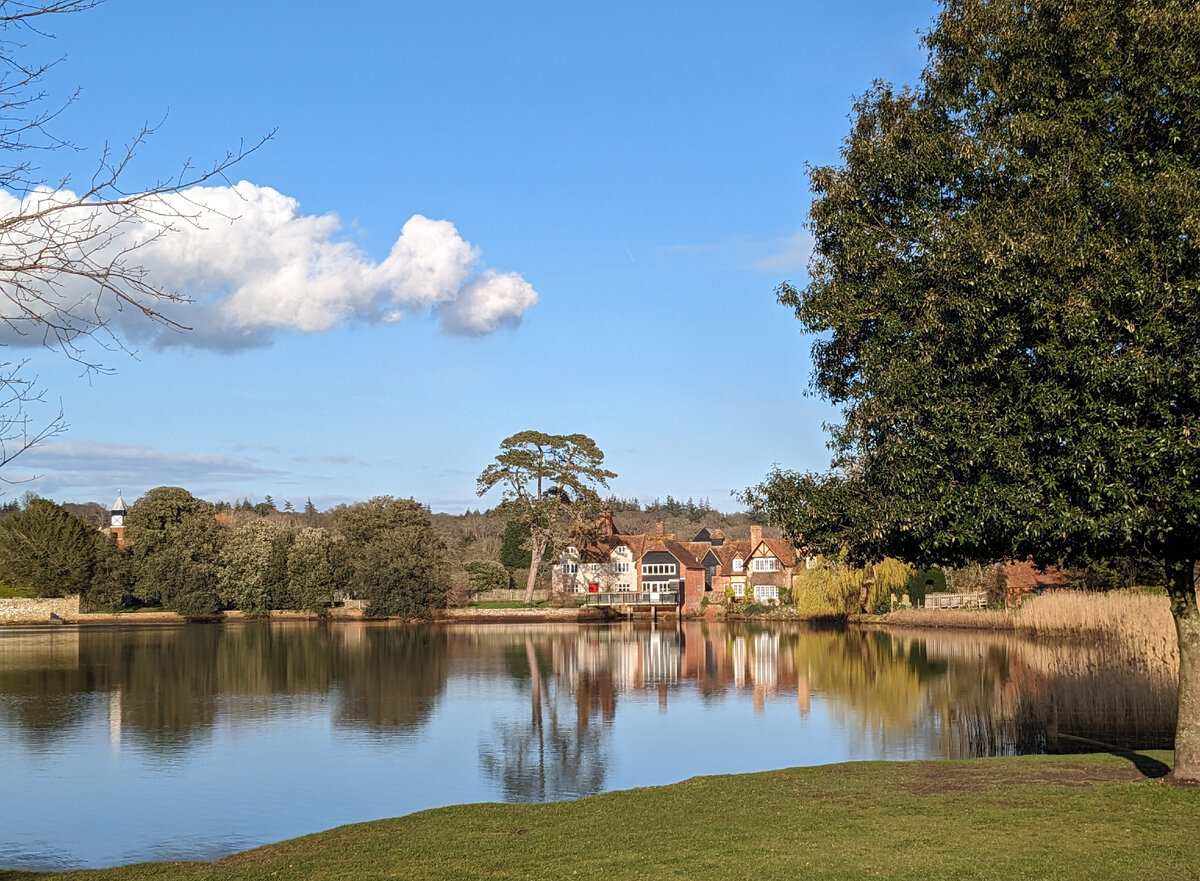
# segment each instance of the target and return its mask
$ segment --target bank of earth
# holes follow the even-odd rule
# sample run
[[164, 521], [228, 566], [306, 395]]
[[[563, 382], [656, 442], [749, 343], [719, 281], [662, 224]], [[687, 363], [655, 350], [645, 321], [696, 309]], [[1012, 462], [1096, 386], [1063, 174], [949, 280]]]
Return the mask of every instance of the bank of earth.
[[573, 802], [528, 805], [476, 804], [426, 811], [405, 817], [353, 825], [252, 850], [212, 863], [163, 863], [57, 874], [0, 872], [0, 881], [68, 879], [119, 881], [138, 879], [439, 879], [676, 879], [917, 878], [962, 879], [1178, 879], [1199, 877], [1195, 831], [1200, 820], [1200, 791], [1161, 784], [1171, 758], [1170, 752], [1119, 753], [1078, 756], [1035, 756], [950, 762], [855, 763], [742, 775], [694, 778], [675, 785], [609, 793]]

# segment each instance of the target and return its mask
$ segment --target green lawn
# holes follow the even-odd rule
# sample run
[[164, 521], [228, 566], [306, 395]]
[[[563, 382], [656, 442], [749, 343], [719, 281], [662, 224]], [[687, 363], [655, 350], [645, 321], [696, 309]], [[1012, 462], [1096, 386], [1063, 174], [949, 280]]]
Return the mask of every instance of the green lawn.
[[0, 879], [69, 878], [110, 881], [129, 879], [525, 879], [792, 879], [803, 878], [1006, 879], [1200, 879], [1200, 791], [1160, 784], [1170, 753], [974, 760], [969, 762], [857, 763], [735, 776], [695, 778], [673, 786], [616, 792], [574, 802], [543, 805], [466, 805], [352, 826], [272, 845], [207, 864], [148, 864], [103, 871], [44, 876], [0, 872]]
[[31, 598], [35, 596], [34, 591], [30, 588], [19, 587], [3, 583], [0, 583], [0, 598]]

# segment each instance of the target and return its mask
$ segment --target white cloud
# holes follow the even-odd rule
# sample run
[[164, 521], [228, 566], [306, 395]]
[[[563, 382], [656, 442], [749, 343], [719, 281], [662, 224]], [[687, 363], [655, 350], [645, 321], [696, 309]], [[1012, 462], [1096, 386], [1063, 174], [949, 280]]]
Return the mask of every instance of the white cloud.
[[450, 333], [475, 336], [489, 334], [504, 324], [516, 325], [525, 311], [537, 301], [538, 295], [531, 285], [516, 273], [500, 274], [488, 271], [469, 282], [455, 298], [438, 306], [437, 313], [443, 327]]
[[[273, 189], [243, 181], [232, 187], [198, 187], [162, 198], [162, 213], [171, 223], [165, 230], [152, 218], [118, 225], [103, 210], [82, 209], [54, 222], [111, 225], [115, 238], [104, 247], [110, 253], [136, 245], [129, 262], [145, 267], [151, 284], [189, 297], [191, 304], [167, 304], [162, 310], [167, 317], [194, 330], [182, 334], [149, 321], [136, 309], [115, 310], [110, 298], [101, 299], [101, 314], [131, 338], [163, 346], [179, 345], [226, 349], [265, 344], [279, 329], [317, 333], [349, 323], [394, 321], [408, 315], [434, 310], [448, 333], [476, 335], [489, 333], [503, 325], [515, 326], [539, 295], [521, 276], [481, 269], [481, 250], [463, 239], [451, 222], [414, 215], [405, 223], [387, 258], [377, 261], [340, 236], [341, 225], [336, 215], [303, 215], [297, 201]], [[88, 302], [97, 292], [70, 277], [58, 276], [54, 295], [61, 303]], [[22, 205], [8, 193], [0, 193], [0, 221], [20, 211], [27, 213], [37, 200], [73, 198], [72, 194], [42, 192], [29, 196]], [[12, 280], [3, 268], [36, 239], [37, 229], [23, 243], [0, 237], [0, 289]]]

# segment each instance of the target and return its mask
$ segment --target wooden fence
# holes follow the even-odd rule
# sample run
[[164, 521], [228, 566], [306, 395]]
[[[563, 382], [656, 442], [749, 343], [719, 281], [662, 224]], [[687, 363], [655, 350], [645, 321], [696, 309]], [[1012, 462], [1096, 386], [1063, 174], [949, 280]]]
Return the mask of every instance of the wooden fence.
[[[478, 602], [523, 602], [525, 598], [525, 589], [499, 589], [481, 592], [473, 597], [473, 601]], [[546, 589], [534, 590], [534, 602], [542, 602], [548, 600], [550, 592]]]
[[987, 591], [982, 592], [954, 594], [940, 593], [927, 593], [924, 602], [924, 608], [933, 609], [983, 608], [987, 606]]

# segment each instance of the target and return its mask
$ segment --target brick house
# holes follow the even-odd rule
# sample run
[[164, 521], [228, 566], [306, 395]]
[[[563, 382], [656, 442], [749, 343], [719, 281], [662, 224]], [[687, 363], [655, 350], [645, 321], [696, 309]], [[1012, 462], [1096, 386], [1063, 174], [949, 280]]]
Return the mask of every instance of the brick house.
[[657, 604], [657, 598], [677, 592], [679, 603], [685, 611], [697, 611], [704, 596], [723, 603], [727, 586], [739, 600], [747, 596], [759, 603], [779, 602], [781, 588], [789, 586], [796, 563], [796, 552], [783, 540], [762, 538], [762, 526], [752, 526], [750, 541], [727, 541], [721, 531], [704, 528], [689, 542], [681, 542], [664, 533], [660, 523], [657, 535], [626, 535], [619, 533], [608, 510], [601, 516], [601, 536], [585, 548], [566, 547], [553, 567], [554, 582], [564, 591], [580, 593], [637, 593], [643, 602]]

